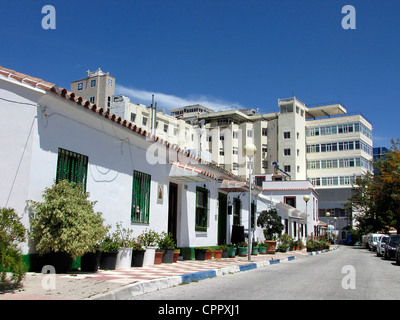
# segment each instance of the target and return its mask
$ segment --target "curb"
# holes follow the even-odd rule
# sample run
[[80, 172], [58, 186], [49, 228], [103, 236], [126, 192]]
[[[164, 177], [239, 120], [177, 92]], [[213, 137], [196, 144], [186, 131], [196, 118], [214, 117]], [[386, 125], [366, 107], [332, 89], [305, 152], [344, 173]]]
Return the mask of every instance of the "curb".
[[319, 251], [312, 252], [308, 252], [308, 255], [317, 255], [323, 253], [325, 253], [331, 251], [337, 250], [340, 247], [332, 247], [332, 248]]
[[202, 271], [157, 279], [155, 279], [129, 285], [120, 289], [116, 289], [103, 294], [96, 295], [85, 300], [129, 300], [134, 298], [135, 296], [183, 284], [187, 284], [193, 281], [198, 281], [219, 276], [241, 272], [276, 264], [295, 260], [296, 256], [290, 256], [285, 258], [261, 261], [253, 263], [249, 263], [211, 270]]

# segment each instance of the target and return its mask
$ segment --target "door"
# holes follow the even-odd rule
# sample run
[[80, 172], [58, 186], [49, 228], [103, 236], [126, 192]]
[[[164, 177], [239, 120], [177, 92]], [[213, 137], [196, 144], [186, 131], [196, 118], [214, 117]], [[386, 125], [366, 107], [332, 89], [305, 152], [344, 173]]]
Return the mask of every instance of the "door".
[[218, 215], [218, 243], [219, 245], [228, 243], [227, 242], [227, 195], [219, 192], [218, 197], [219, 204]]
[[172, 233], [175, 242], [177, 245], [177, 211], [178, 189], [178, 185], [170, 182], [169, 187], [169, 193], [168, 214], [168, 232]]

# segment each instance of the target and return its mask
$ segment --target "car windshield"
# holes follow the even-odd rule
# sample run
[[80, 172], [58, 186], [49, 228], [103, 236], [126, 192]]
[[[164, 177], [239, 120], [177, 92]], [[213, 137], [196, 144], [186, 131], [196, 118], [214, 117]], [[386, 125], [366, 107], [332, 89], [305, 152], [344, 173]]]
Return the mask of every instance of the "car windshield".
[[379, 241], [380, 237], [374, 237], [374, 240], [372, 241], [376, 242]]
[[381, 240], [381, 242], [386, 243], [388, 242], [389, 237], [383, 237]]

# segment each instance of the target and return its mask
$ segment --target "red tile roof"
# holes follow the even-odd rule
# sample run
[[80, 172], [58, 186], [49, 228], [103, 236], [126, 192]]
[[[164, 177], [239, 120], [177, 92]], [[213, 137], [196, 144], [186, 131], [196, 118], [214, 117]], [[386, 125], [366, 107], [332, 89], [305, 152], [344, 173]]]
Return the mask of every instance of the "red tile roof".
[[204, 160], [189, 152], [157, 136], [153, 135], [148, 131], [143, 129], [124, 119], [108, 112], [94, 104], [71, 92], [64, 88], [60, 88], [55, 84], [24, 74], [15, 71], [4, 67], [0, 66], [0, 75], [11, 78], [34, 87], [40, 88], [52, 93], [56, 94], [75, 103], [80, 106], [92, 111], [100, 116], [104, 117], [134, 132], [163, 145], [185, 156], [205, 165], [210, 168], [218, 171], [225, 175], [232, 177], [232, 178], [243, 182], [244, 180], [230, 172], [212, 163], [205, 162]]

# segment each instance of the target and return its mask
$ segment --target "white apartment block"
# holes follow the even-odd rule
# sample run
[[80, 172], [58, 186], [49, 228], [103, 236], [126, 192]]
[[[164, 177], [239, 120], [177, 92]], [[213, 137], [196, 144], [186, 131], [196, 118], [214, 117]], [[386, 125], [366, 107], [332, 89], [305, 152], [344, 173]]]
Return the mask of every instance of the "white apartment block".
[[[149, 107], [133, 103], [125, 96], [114, 96], [115, 79], [99, 70], [95, 72], [88, 72], [88, 78], [71, 82], [71, 91], [87, 99], [94, 96], [99, 105], [106, 105], [110, 113], [127, 120], [139, 127], [180, 148], [190, 152], [244, 179], [248, 178], [250, 166], [249, 160], [244, 154], [243, 147], [250, 142], [256, 146], [257, 152], [254, 157], [253, 173], [257, 184], [262, 187], [263, 177], [269, 174], [278, 173], [291, 180], [310, 181], [319, 195], [319, 215], [322, 221], [327, 211], [338, 218], [338, 227], [347, 225], [352, 221], [342, 206], [350, 196], [352, 184], [355, 177], [364, 175], [368, 170], [372, 170], [370, 163], [373, 157], [372, 126], [366, 118], [361, 115], [348, 115], [346, 109], [340, 103], [314, 107], [309, 107], [295, 97], [278, 100], [278, 113], [259, 114], [255, 109], [236, 109], [215, 112], [211, 109], [200, 105], [194, 105], [170, 109], [170, 115], [157, 108], [156, 104]], [[99, 85], [98, 94], [94, 95], [93, 80]]]

